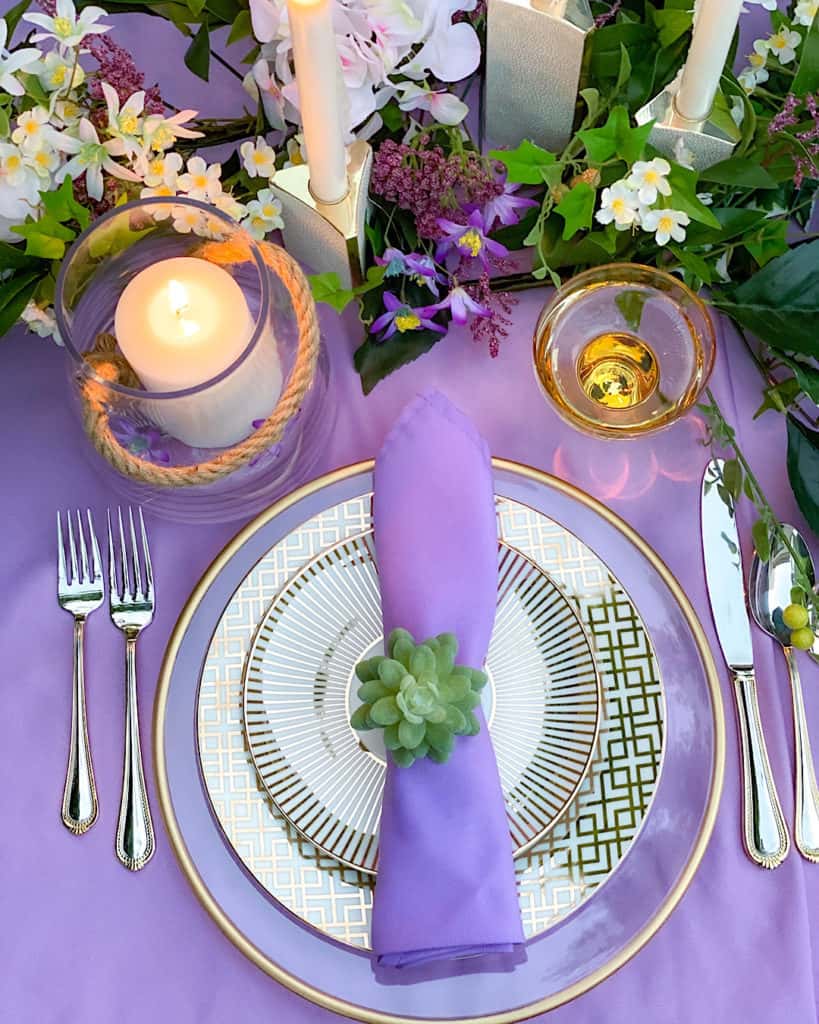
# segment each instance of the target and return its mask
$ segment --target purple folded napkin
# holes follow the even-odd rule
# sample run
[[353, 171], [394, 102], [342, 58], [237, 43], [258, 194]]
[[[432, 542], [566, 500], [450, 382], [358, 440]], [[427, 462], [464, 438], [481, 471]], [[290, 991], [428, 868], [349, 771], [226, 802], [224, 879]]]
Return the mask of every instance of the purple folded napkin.
[[[495, 756], [481, 708], [477, 709], [482, 731], [474, 737], [458, 737], [451, 759], [444, 765], [423, 759], [406, 769], [389, 763], [381, 815], [378, 872], [373, 915], [372, 942], [380, 965], [400, 967], [453, 958], [515, 952], [523, 942], [513, 863], [513, 851]], [[417, 398], [404, 412], [388, 436], [375, 465], [374, 519], [385, 637], [395, 628], [409, 629], [418, 643], [444, 632], [455, 632], [459, 645], [457, 663], [482, 668], [493, 628], [497, 597], [497, 525], [490, 459], [487, 446], [471, 422], [438, 391]]]

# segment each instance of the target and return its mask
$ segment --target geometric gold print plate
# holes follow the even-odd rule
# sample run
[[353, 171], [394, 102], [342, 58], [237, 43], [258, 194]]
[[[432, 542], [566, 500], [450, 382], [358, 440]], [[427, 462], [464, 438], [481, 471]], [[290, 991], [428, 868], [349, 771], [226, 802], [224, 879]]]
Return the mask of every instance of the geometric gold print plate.
[[[527, 939], [545, 932], [585, 903], [621, 865], [645, 820], [659, 779], [664, 747], [664, 696], [657, 663], [646, 631], [630, 597], [596, 554], [563, 526], [518, 501], [499, 495], [497, 501], [500, 544], [519, 553], [558, 589], [590, 638], [603, 695], [598, 739], [578, 790], [546, 832], [540, 832], [515, 861], [521, 914]], [[212, 811], [236, 857], [263, 890], [296, 917], [339, 942], [367, 951], [374, 879], [371, 873], [348, 866], [299, 832], [259, 780], [243, 729], [243, 674], [261, 622], [273, 623], [276, 599], [326, 553], [368, 535], [372, 528], [370, 495], [362, 494], [328, 508], [304, 522], [267, 552], [242, 582], [221, 614], [205, 658], [197, 702], [197, 736], [201, 772]], [[250, 668], [248, 698], [250, 709], [252, 688], [263, 677]]]
[[[327, 547], [286, 584], [262, 619], [247, 660], [244, 682], [244, 725], [249, 748], [261, 782], [279, 810], [302, 837], [349, 868], [376, 872], [379, 821], [386, 768], [381, 733], [357, 734], [350, 725], [350, 714], [358, 704], [355, 665], [384, 651], [376, 554], [372, 531]], [[504, 541], [499, 544], [497, 613], [486, 663], [489, 684], [484, 691], [484, 708], [496, 755], [514, 848], [519, 856], [538, 843], [570, 803], [590, 766], [600, 725], [601, 693], [590, 640], [571, 601], [537, 564]]]

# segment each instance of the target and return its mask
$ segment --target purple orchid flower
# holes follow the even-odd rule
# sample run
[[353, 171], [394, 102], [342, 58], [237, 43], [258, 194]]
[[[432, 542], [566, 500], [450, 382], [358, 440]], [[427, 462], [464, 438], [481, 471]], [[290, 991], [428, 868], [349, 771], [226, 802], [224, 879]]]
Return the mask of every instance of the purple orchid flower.
[[489, 200], [484, 207], [484, 220], [489, 230], [493, 229], [497, 222], [504, 226], [511, 226], [517, 224], [522, 216], [518, 211], [538, 206], [536, 201], [526, 197], [516, 195], [522, 185], [508, 182], [504, 186], [504, 190], [502, 194]]
[[376, 257], [376, 263], [387, 268], [385, 277], [402, 276], [410, 277], [418, 284], [427, 286], [435, 297], [439, 296], [438, 284], [444, 280], [436, 268], [434, 262], [430, 256], [415, 253], [405, 254], [394, 248], [388, 248], [382, 257]]
[[148, 424], [137, 423], [123, 416], [113, 415], [109, 419], [109, 425], [117, 441], [132, 454], [146, 461], [158, 464], [168, 464], [170, 460], [170, 455], [163, 443], [169, 439], [158, 429]]
[[481, 210], [476, 209], [470, 215], [466, 224], [459, 224], [444, 218], [437, 219], [438, 227], [444, 232], [444, 236], [439, 243], [436, 252], [436, 259], [440, 262], [446, 258], [449, 263], [457, 252], [462, 259], [478, 259], [486, 270], [489, 270], [489, 257], [503, 258], [509, 255], [508, 249], [500, 243], [488, 237], [488, 229]]
[[443, 301], [427, 308], [424, 312], [431, 315], [445, 309], [451, 310], [452, 320], [459, 325], [466, 324], [470, 315], [478, 317], [487, 317], [491, 315], [491, 311], [476, 301], [473, 297], [465, 288], [455, 285]]
[[376, 319], [370, 329], [370, 333], [375, 334], [384, 332], [381, 340], [385, 340], [393, 336], [397, 331], [403, 334], [423, 328], [429, 329], [442, 334], [446, 333], [446, 328], [432, 321], [428, 307], [413, 308], [404, 303], [391, 292], [385, 292], [383, 298], [386, 312]]

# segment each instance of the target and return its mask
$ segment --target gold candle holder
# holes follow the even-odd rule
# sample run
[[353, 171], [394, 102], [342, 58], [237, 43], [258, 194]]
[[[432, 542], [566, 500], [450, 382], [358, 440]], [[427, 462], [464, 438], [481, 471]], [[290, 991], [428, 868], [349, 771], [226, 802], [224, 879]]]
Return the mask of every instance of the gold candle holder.
[[679, 160], [681, 146], [688, 152], [688, 162], [696, 171], [701, 171], [730, 157], [738, 141], [738, 133], [732, 137], [723, 127], [715, 123], [710, 116], [702, 120], [691, 120], [678, 112], [675, 101], [678, 82], [671, 83], [656, 97], [636, 113], [636, 122], [641, 125], [654, 121], [649, 138], [650, 144], [670, 158]]
[[487, 146], [517, 146], [524, 138], [550, 151], [561, 150], [571, 138], [586, 40], [594, 24], [588, 0], [487, 0], [486, 70], [484, 78], [483, 137]]
[[278, 170], [271, 187], [282, 205], [284, 246], [292, 256], [318, 273], [336, 272], [345, 288], [360, 284], [364, 277], [366, 241], [365, 230], [369, 187], [373, 158], [372, 148], [367, 142], [355, 141], [348, 149], [348, 194], [340, 201], [331, 205], [315, 199], [310, 189], [310, 173], [308, 163]]

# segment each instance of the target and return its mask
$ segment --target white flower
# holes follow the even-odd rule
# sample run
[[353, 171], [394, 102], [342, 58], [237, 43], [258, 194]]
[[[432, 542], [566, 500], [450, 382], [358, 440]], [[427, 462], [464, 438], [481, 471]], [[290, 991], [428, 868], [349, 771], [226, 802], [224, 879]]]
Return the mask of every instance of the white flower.
[[57, 344], [62, 346], [63, 342], [58, 329], [55, 315], [52, 307], [44, 308], [30, 300], [21, 314], [21, 320], [26, 323], [29, 330], [41, 337], [52, 337]]
[[452, 126], [460, 124], [468, 114], [469, 110], [468, 106], [455, 96], [445, 90], [432, 90], [412, 82], [400, 83], [398, 88], [401, 95], [399, 102], [400, 109], [407, 111], [419, 110], [426, 110], [430, 112], [435, 121], [441, 124]]
[[795, 59], [796, 49], [801, 42], [801, 35], [797, 32], [784, 27], [768, 38], [767, 45], [770, 52], [776, 56], [782, 65], [790, 63]]
[[108, 119], [108, 134], [122, 141], [128, 154], [132, 156], [138, 153], [141, 148], [141, 142], [138, 137], [141, 130], [142, 113], [144, 109], [145, 91], [139, 91], [132, 94], [121, 107], [118, 92], [108, 82], [102, 82], [102, 90], [106, 102]]
[[23, 197], [28, 204], [35, 205], [39, 202], [39, 195], [42, 185], [35, 171], [26, 163], [25, 155], [19, 146], [9, 143], [0, 143], [0, 216], [11, 216], [8, 210], [10, 206], [17, 207], [18, 197]]
[[32, 46], [16, 50], [12, 53], [5, 49], [8, 38], [8, 29], [5, 19], [0, 19], [0, 91], [4, 91], [14, 96], [22, 96], [25, 91], [21, 82], [15, 77], [16, 73], [30, 71], [33, 65], [41, 59], [40, 51]]
[[285, 107], [285, 101], [281, 86], [271, 74], [269, 61], [261, 59], [254, 64], [252, 70], [243, 78], [243, 85], [246, 91], [255, 100], [261, 99], [266, 118], [273, 129], [280, 130], [285, 127], [284, 111]]
[[618, 230], [624, 230], [639, 222], [639, 204], [637, 193], [628, 187], [625, 182], [621, 180], [602, 190], [601, 206], [594, 218], [603, 225], [613, 222]]
[[726, 283], [730, 282], [731, 278], [728, 270], [728, 266], [731, 254], [726, 250], [718, 259], [715, 264], [715, 270], [720, 280]]
[[17, 118], [17, 125], [11, 135], [12, 142], [20, 146], [24, 153], [33, 153], [42, 147], [54, 134], [49, 125], [49, 111], [42, 107], [34, 107], [29, 110], [19, 114]]
[[289, 138], [287, 142], [287, 158], [283, 166], [286, 168], [303, 165], [307, 162], [307, 155], [303, 137], [300, 133], [294, 137]]
[[265, 142], [263, 138], [257, 137], [255, 144], [249, 139], [240, 146], [240, 151], [245, 169], [250, 177], [272, 178], [276, 170], [275, 164], [276, 156], [275, 150]]
[[[738, 81], [746, 93], [751, 94], [757, 86], [757, 76], [755, 71], [751, 67], [747, 67], [742, 70], [738, 76]], [[767, 70], [765, 74], [767, 77]]]
[[116, 178], [137, 182], [140, 178], [133, 171], [115, 162], [113, 157], [125, 155], [125, 144], [119, 139], [110, 139], [100, 143], [96, 128], [87, 118], [83, 117], [78, 124], [78, 138], [64, 132], [55, 135], [54, 142], [55, 147], [64, 152], [75, 154], [59, 171], [57, 175], [58, 182], [69, 176], [73, 179], [85, 173], [87, 193], [90, 197], [98, 200], [102, 198], [104, 190], [103, 169]]
[[210, 233], [208, 222], [202, 210], [194, 206], [186, 204], [173, 207], [172, 213], [174, 230], [181, 234], [194, 233], [202, 237], [208, 237]]
[[249, 219], [264, 222], [268, 232], [283, 227], [283, 222], [281, 217], [282, 207], [280, 202], [274, 195], [270, 188], [261, 190], [255, 199], [247, 204], [246, 215]]
[[625, 181], [629, 188], [636, 190], [640, 203], [649, 206], [656, 202], [658, 194], [667, 196], [671, 194], [671, 186], [667, 180], [667, 176], [671, 169], [670, 165], [664, 158], [658, 157], [650, 161], [637, 161], [633, 166], [630, 174]]
[[713, 205], [714, 200], [712, 192], [703, 192], [701, 193], [697, 193], [697, 199], [705, 206], [709, 206]]
[[174, 197], [178, 194], [173, 187], [161, 182], [160, 184], [152, 187], [144, 187], [140, 192], [140, 198], [151, 198], [156, 197], [165, 198]]
[[64, 100], [59, 100], [55, 103], [51, 118], [52, 124], [57, 127], [70, 128], [76, 126], [83, 115], [83, 110], [77, 103], [69, 99]]
[[96, 24], [100, 18], [107, 16], [107, 12], [99, 7], [91, 6], [85, 7], [78, 18], [73, 0], [56, 0], [56, 13], [55, 17], [37, 13], [23, 15], [23, 19], [45, 30], [32, 36], [32, 42], [38, 42], [52, 38], [63, 48], [72, 48], [79, 45], [87, 35], [106, 33], [110, 27]]
[[246, 207], [230, 194], [224, 192], [213, 201], [216, 208], [238, 222], [246, 214]]
[[741, 127], [743, 123], [745, 115], [745, 105], [741, 97], [737, 96], [732, 97], [730, 112], [731, 116], [737, 127]]
[[183, 165], [182, 157], [176, 152], [163, 154], [161, 153], [145, 159], [138, 162], [137, 170], [142, 176], [146, 186], [150, 188], [166, 187], [174, 193], [177, 186], [177, 179]]
[[142, 136], [145, 147], [158, 153], [173, 147], [177, 138], [195, 139], [203, 137], [203, 133], [184, 126], [186, 122], [197, 116], [197, 110], [187, 109], [179, 112], [170, 117], [165, 117], [161, 115], [151, 115], [145, 118], [142, 127]]
[[200, 157], [192, 157], [187, 162], [187, 173], [180, 175], [177, 181], [177, 187], [192, 198], [203, 200], [213, 200], [222, 193], [222, 185], [220, 180], [221, 170], [221, 164], [207, 165], [204, 159]]
[[794, 16], [797, 24], [807, 27], [811, 25], [819, 10], [819, 0], [801, 0], [797, 4], [794, 12]]
[[56, 171], [60, 164], [60, 157], [57, 151], [49, 145], [45, 145], [33, 153], [28, 153], [24, 155], [24, 161], [41, 179], [50, 180], [52, 174]]
[[769, 53], [769, 45], [767, 40], [758, 39], [753, 42], [753, 52], [748, 55], [749, 65], [754, 74], [756, 83], [759, 84], [765, 81], [769, 78], [769, 74], [766, 68], [767, 60]]
[[85, 72], [81, 65], [72, 56], [68, 58], [64, 57], [56, 49], [47, 53], [41, 63], [37, 73], [40, 83], [47, 92], [54, 92], [69, 89], [79, 88], [85, 80]]
[[642, 226], [648, 233], [655, 233], [655, 239], [658, 245], [664, 246], [672, 239], [678, 242], [684, 242], [686, 235], [685, 227], [690, 223], [690, 218], [685, 212], [668, 209], [656, 209], [645, 212]]
[[272, 0], [250, 0], [250, 12], [253, 34], [260, 43], [268, 43], [273, 41], [279, 32], [283, 11], [283, 5], [277, 4]]
[[[2, 172], [2, 167], [0, 164], [0, 240], [19, 243], [21, 239], [19, 234], [15, 233], [12, 228], [23, 223], [29, 214], [36, 217], [39, 209], [39, 197], [35, 192], [33, 202], [27, 185], [14, 187], [3, 181]], [[32, 175], [33, 181], [37, 179]]]

